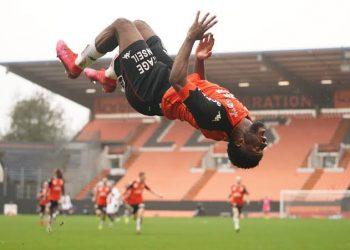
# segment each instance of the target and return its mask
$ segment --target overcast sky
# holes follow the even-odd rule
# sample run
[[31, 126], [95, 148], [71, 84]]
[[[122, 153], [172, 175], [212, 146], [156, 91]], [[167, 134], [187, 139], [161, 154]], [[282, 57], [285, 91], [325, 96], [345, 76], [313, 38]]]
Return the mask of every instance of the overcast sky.
[[[118, 17], [125, 17], [131, 19], [145, 19], [160, 36], [171, 55], [176, 53], [197, 10], [208, 11], [217, 15], [219, 22], [213, 30], [216, 40], [214, 52], [222, 52], [308, 48], [335, 47], [350, 47], [350, 0], [231, 0], [227, 1], [213, 0], [178, 0], [172, 1], [164, 0], [160, 1], [132, 0], [95, 1], [51, 0], [0, 0], [0, 61], [56, 60], [55, 47], [57, 39], [63, 39], [76, 51], [80, 51], [107, 25]], [[11, 74], [6, 74], [5, 68], [0, 68], [0, 132], [4, 132], [9, 124], [9, 111], [15, 101], [26, 97], [37, 91], [41, 92], [46, 91], [32, 83]], [[77, 132], [88, 119], [88, 110], [66, 99], [52, 94], [54, 105], [62, 106], [66, 111], [66, 119], [72, 133]]]

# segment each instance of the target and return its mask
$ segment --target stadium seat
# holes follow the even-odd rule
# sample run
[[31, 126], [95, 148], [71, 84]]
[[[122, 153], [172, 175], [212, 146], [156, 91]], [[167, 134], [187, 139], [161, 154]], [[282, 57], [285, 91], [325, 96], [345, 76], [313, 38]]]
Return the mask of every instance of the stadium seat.
[[244, 170], [236, 169], [235, 173], [224, 173], [216, 172], [203, 189], [198, 194], [194, 200], [225, 200], [228, 194], [230, 187], [234, 181], [235, 176], [240, 175], [251, 194], [251, 199], [255, 200], [259, 200], [266, 196], [276, 200], [279, 199], [280, 190], [285, 189], [300, 189], [311, 174], [307, 173], [298, 173], [297, 169], [299, 168], [315, 142], [321, 143], [325, 143], [329, 142], [335, 132], [340, 119], [336, 118], [301, 118], [293, 117], [288, 125], [281, 125], [274, 127], [280, 137], [278, 143], [266, 149], [265, 155], [259, 167], [248, 171]]

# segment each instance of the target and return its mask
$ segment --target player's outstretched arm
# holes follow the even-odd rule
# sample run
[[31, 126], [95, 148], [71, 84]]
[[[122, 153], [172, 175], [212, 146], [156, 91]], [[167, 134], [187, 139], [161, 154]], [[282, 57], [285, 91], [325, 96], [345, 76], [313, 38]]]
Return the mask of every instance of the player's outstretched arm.
[[204, 61], [209, 58], [212, 54], [212, 49], [214, 45], [214, 39], [213, 34], [210, 33], [206, 35], [200, 41], [196, 49], [196, 53], [195, 68], [194, 72], [199, 74], [201, 79], [204, 80], [206, 79], [205, 72], [205, 66]]
[[65, 185], [63, 183], [62, 190], [62, 195], [65, 195]]
[[186, 38], [181, 47], [175, 59], [170, 75], [169, 80], [172, 85], [176, 91], [180, 91], [182, 87], [184, 87], [186, 83], [186, 79], [188, 72], [189, 58], [194, 44], [196, 40], [201, 40], [204, 36], [205, 32], [207, 31], [217, 23], [216, 16], [209, 17], [209, 12], [199, 21], [200, 12], [198, 11], [194, 22], [190, 28], [187, 34]]
[[159, 198], [163, 198], [163, 196], [158, 194], [159, 193], [154, 192], [150, 187], [146, 185], [145, 188], [145, 189], [155, 196], [157, 196]]
[[247, 189], [246, 188], [245, 186], [244, 190], [246, 199], [246, 203], [249, 204], [250, 202], [250, 195]]
[[227, 202], [230, 202], [231, 198], [232, 198], [232, 194], [229, 194], [227, 197]]
[[162, 199], [163, 197], [163, 196], [157, 193], [150, 189], [147, 190], [155, 196]]

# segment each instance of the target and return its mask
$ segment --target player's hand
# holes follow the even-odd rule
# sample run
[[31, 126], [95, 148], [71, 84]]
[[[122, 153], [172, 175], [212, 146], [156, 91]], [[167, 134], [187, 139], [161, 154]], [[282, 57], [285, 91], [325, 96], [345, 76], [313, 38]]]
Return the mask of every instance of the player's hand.
[[209, 17], [209, 13], [208, 13], [200, 20], [199, 21], [200, 11], [198, 11], [194, 22], [190, 28], [187, 35], [187, 38], [191, 40], [201, 40], [204, 36], [205, 32], [207, 31], [217, 23], [217, 21], [216, 16], [213, 16]]
[[196, 56], [198, 60], [204, 60], [208, 58], [212, 55], [212, 49], [214, 45], [215, 40], [214, 39], [213, 34], [209, 33], [204, 36], [203, 39], [201, 39], [196, 49]]

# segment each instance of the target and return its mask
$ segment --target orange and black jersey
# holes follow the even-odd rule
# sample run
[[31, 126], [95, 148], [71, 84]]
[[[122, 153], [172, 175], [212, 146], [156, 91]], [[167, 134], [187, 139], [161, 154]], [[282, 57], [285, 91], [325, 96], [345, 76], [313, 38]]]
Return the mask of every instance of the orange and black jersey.
[[59, 178], [54, 178], [50, 179], [48, 183], [49, 183], [49, 200], [52, 201], [59, 201], [62, 195], [63, 193], [64, 195], [64, 180]]
[[245, 118], [249, 118], [249, 113], [246, 107], [226, 89], [208, 81], [201, 79], [199, 74], [195, 73], [188, 76], [186, 85], [178, 92], [174, 89], [169, 81], [170, 74], [173, 61], [167, 54], [159, 37], [155, 36], [146, 41], [142, 40], [136, 41], [123, 51], [114, 62], [114, 69], [118, 76], [118, 82], [125, 87], [125, 95], [128, 101], [133, 108], [140, 113], [148, 116], [157, 115], [163, 115], [171, 120], [178, 119], [182, 121], [186, 121], [195, 128], [200, 130], [205, 137], [219, 141], [229, 141], [229, 135], [234, 127]]
[[228, 141], [228, 134], [242, 119], [247, 118], [249, 119], [249, 113], [246, 107], [226, 89], [216, 84], [201, 79], [199, 75], [195, 73], [187, 77], [187, 83], [178, 93], [172, 87], [164, 94], [162, 101], [162, 110], [165, 116], [169, 119], [175, 119], [184, 120], [191, 124], [195, 128], [200, 129], [204, 136], [208, 138], [220, 141], [223, 140]]
[[237, 204], [241, 205], [244, 204], [244, 197], [245, 195], [249, 195], [249, 193], [244, 185], [239, 184], [239, 185], [234, 184], [234, 185], [231, 186], [230, 191], [230, 200], [231, 204]]
[[95, 201], [97, 205], [102, 206], [106, 206], [107, 204], [107, 198], [111, 190], [110, 188], [106, 186], [101, 186], [103, 187], [98, 187], [95, 194]]
[[134, 181], [127, 187], [128, 197], [126, 198], [126, 202], [130, 205], [140, 204], [143, 203], [143, 189], [150, 190], [149, 186], [146, 185], [146, 184], [139, 181]]

